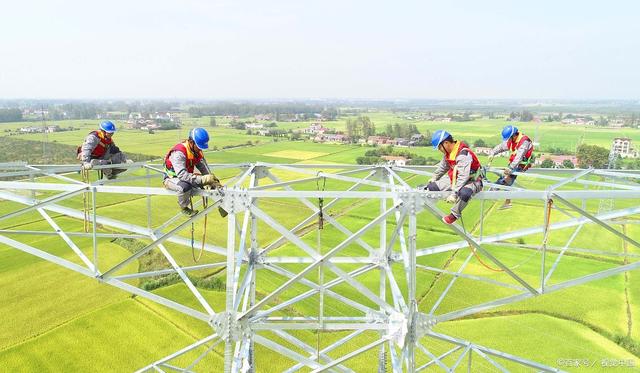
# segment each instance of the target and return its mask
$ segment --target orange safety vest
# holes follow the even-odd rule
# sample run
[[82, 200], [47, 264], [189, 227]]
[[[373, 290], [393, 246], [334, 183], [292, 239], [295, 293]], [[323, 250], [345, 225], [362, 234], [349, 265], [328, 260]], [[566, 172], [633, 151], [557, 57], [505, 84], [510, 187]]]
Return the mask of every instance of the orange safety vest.
[[[89, 134], [98, 137], [100, 141], [97, 145], [93, 150], [91, 154], [91, 159], [98, 159], [102, 157], [106, 152], [110, 145], [114, 143], [112, 138], [108, 138], [104, 135], [103, 131], [93, 131]], [[82, 146], [77, 147], [77, 154], [80, 154], [82, 150]]]
[[185, 142], [176, 144], [170, 151], [166, 154], [164, 162], [165, 168], [165, 173], [170, 177], [177, 177], [177, 175], [170, 160], [170, 156], [172, 152], [177, 151], [181, 152], [186, 156], [187, 160], [185, 166], [189, 173], [193, 173], [196, 165], [204, 158], [203, 154], [201, 150], [199, 150], [194, 154], [191, 149], [187, 140]]
[[[516, 155], [517, 150], [520, 148], [525, 141], [529, 141], [533, 144], [533, 143], [527, 135], [519, 134], [513, 142], [511, 138], [507, 141], [507, 146], [512, 153], [511, 154], [509, 160], [510, 164], [512, 162]], [[520, 164], [525, 166], [529, 165], [530, 160], [534, 149], [532, 144], [532, 146], [524, 155], [520, 163]]]
[[476, 155], [465, 143], [461, 141], [457, 141], [451, 153], [445, 154], [445, 158], [450, 167], [448, 171], [448, 175], [453, 186], [455, 182], [454, 177], [454, 169], [456, 165], [456, 158], [461, 151], [466, 150], [470, 154], [472, 158], [471, 171], [472, 176], [479, 171], [481, 165]]

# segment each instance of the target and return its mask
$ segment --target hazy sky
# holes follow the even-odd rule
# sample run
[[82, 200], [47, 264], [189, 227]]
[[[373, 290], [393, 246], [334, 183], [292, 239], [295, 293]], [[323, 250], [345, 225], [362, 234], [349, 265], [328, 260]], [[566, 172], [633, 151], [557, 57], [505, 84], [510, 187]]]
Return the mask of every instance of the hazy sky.
[[303, 1], [231, 1], [155, 0], [59, 1], [3, 0], [0, 12], [0, 98], [324, 98], [640, 98], [640, 1], [515, 1], [474, 0], [460, 1]]

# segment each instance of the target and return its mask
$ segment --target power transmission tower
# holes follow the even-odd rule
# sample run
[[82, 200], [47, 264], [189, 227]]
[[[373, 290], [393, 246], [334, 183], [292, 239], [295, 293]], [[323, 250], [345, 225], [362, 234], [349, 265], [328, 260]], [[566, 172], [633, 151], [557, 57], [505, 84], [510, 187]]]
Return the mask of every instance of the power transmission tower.
[[43, 163], [47, 163], [49, 159], [48, 154], [48, 130], [45, 116], [44, 107], [42, 104], [41, 108], [42, 126], [43, 137], [42, 140], [42, 157]]
[[[478, 239], [461, 224], [446, 225], [452, 231], [448, 240], [432, 239], [429, 232], [417, 224], [442, 226], [439, 220], [447, 213], [437, 206], [446, 194], [408, 188], [410, 178], [428, 176], [436, 170], [433, 166], [390, 167], [385, 165], [275, 164], [222, 164], [229, 178], [223, 190], [197, 190], [212, 200], [200, 213], [185, 220], [181, 212], [169, 218], [166, 206], [151, 203], [150, 198], [174, 193], [160, 186], [140, 187], [138, 177], [111, 185], [82, 183], [64, 176], [79, 165], [20, 165], [0, 163], [0, 197], [22, 207], [0, 217], [10, 225], [0, 233], [0, 244], [22, 252], [154, 302], [201, 323], [208, 336], [149, 364], [138, 372], [176, 371], [181, 372], [208, 371], [240, 372], [255, 371], [363, 371], [361, 362], [350, 360], [356, 357], [378, 363], [378, 372], [411, 373], [437, 366], [448, 372], [496, 370], [559, 372], [563, 370], [442, 333], [436, 326], [509, 305], [640, 268], [637, 256], [606, 269], [594, 265], [601, 256], [620, 258], [618, 248], [591, 246], [596, 240], [581, 241], [580, 248], [571, 247], [585, 225], [594, 223], [639, 248], [633, 236], [613, 228], [617, 218], [637, 218], [640, 213], [640, 189], [626, 189], [628, 175], [609, 174], [615, 181], [609, 184], [584, 178], [599, 170], [566, 169], [555, 185], [507, 192], [515, 198], [529, 201], [545, 213], [545, 225], [529, 220]], [[114, 193], [148, 198], [146, 217], [164, 218], [157, 228], [135, 224], [142, 216], [105, 215], [97, 202]], [[227, 234], [206, 236], [200, 241], [189, 240], [186, 229], [221, 206], [226, 212]], [[213, 299], [192, 283], [191, 271], [225, 267], [225, 293]], [[177, 275], [187, 297], [172, 298], [130, 284], [130, 280]], [[106, 252], [112, 239], [132, 237], [145, 237], [146, 246], [115, 265]], [[603, 186], [611, 188], [608, 199], [626, 199], [625, 208], [595, 215], [570, 201], [601, 199]], [[333, 236], [315, 250], [306, 228], [320, 216]], [[574, 231], [559, 255], [547, 256], [547, 238], [572, 227]], [[338, 203], [348, 206], [362, 203], [370, 217], [351, 219], [350, 213], [320, 215]], [[164, 258], [166, 264], [142, 273], [134, 264], [147, 253]], [[164, 175], [163, 169], [140, 163], [120, 166], [135, 172], [145, 171], [147, 180]], [[459, 300], [477, 285], [507, 288], [510, 292], [490, 291], [476, 299]], [[420, 297], [420, 290], [433, 273], [448, 286], [435, 288], [429, 297]], [[468, 259], [440, 266], [433, 256], [457, 252]], [[43, 218], [49, 226], [40, 230], [23, 230], [22, 221]], [[526, 245], [510, 241], [519, 238], [541, 238], [543, 246], [531, 245], [534, 251], [524, 250]], [[505, 195], [483, 190], [473, 200], [501, 201]], [[573, 210], [576, 216], [552, 215], [552, 204]], [[195, 246], [207, 253], [197, 265], [189, 260]], [[536, 179], [553, 170], [535, 169], [519, 177]], [[51, 184], [47, 178], [14, 179], [32, 175], [57, 176], [59, 183]], [[29, 197], [24, 191], [46, 191], [58, 194]], [[318, 308], [318, 312], [297, 316], [290, 311]], [[296, 213], [282, 215], [284, 199]], [[574, 273], [569, 269], [575, 264], [593, 271]], [[538, 337], [543, 331], [526, 326], [526, 332]], [[573, 190], [559, 189], [575, 183], [587, 187]], [[90, 202], [81, 205], [82, 194], [91, 195]], [[21, 239], [26, 235], [43, 237], [37, 241]], [[590, 294], [576, 295], [571, 301], [586, 299]], [[294, 251], [277, 250], [286, 242]], [[477, 222], [481, 232], [485, 220], [483, 214]], [[56, 234], [65, 244], [49, 240]], [[60, 251], [50, 252], [51, 245], [60, 245]], [[323, 187], [308, 188], [322, 179]], [[325, 282], [323, 271], [334, 273]], [[479, 264], [491, 272], [478, 272]], [[321, 207], [314, 204], [315, 199], [324, 201]], [[312, 275], [321, 268], [317, 282]], [[506, 253], [511, 262], [502, 262]], [[500, 278], [490, 274], [500, 270]], [[331, 184], [324, 188], [324, 178]]]

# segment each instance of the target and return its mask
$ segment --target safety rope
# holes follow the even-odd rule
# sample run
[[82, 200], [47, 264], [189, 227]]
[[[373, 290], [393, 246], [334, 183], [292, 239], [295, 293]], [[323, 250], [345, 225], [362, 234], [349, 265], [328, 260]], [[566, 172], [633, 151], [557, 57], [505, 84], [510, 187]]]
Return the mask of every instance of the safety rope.
[[[324, 286], [323, 288], [324, 276], [323, 263], [321, 262], [318, 268], [319, 288], [319, 324], [324, 329], [323, 313], [324, 297]], [[318, 197], [318, 218], [317, 241], [317, 250], [319, 255], [322, 256], [321, 231], [324, 226], [324, 214], [323, 210], [324, 202], [324, 197]], [[326, 186], [326, 177], [320, 177], [321, 171], [317, 173], [316, 185], [317, 191], [324, 191]], [[317, 332], [316, 345], [317, 354], [316, 357], [318, 362], [320, 362], [320, 350], [321, 340], [320, 335], [321, 333], [319, 329]]]
[[[194, 240], [195, 228], [194, 222], [192, 220], [191, 225], [190, 235], [191, 237], [191, 242], [190, 240], [192, 254], [193, 260], [196, 261], [195, 254]], [[190, 208], [193, 213], [194, 209], [193, 202], [192, 198], [189, 199], [190, 207]]]
[[[319, 210], [318, 215], [318, 228], [319, 230], [323, 229], [324, 217], [323, 213], [324, 199], [323, 197], [319, 197], [318, 200], [318, 206]], [[323, 172], [318, 170], [316, 182], [316, 187], [318, 192], [322, 192], [325, 191], [326, 185], [326, 177], [322, 176], [321, 178], [320, 174]]]
[[[83, 224], [85, 233], [89, 233], [89, 204], [87, 195], [87, 191], [83, 192], [83, 214], [84, 212]], [[89, 184], [89, 170], [85, 169], [86, 168], [81, 167], [81, 175], [83, 183], [88, 184]]]
[[546, 246], [548, 241], [549, 235], [549, 229], [548, 229], [550, 225], [551, 211], [554, 203], [553, 199], [548, 199], [547, 201], [546, 218], [545, 216], [546, 222], [545, 227], [544, 232], [545, 230], [545, 235], [543, 239], [543, 245]]
[[[196, 258], [194, 253], [192, 249], [192, 255], [194, 260], [197, 264], [200, 260], [204, 252], [207, 233], [207, 228], [208, 214], [205, 214], [204, 218], [203, 219], [203, 226], [202, 239], [200, 251], [197, 258]], [[206, 209], [208, 206], [208, 197], [202, 195], [203, 209]]]
[[[202, 236], [201, 245], [199, 253], [196, 258], [195, 250], [196, 252], [195, 245], [195, 225], [192, 221], [191, 226], [191, 247], [193, 262], [198, 263], [203, 255], [206, 243], [207, 229], [208, 214], [205, 214], [203, 221], [203, 229]], [[203, 209], [205, 209], [208, 207], [208, 197], [202, 195]], [[192, 199], [190, 199], [190, 207], [193, 212], [194, 208]]]

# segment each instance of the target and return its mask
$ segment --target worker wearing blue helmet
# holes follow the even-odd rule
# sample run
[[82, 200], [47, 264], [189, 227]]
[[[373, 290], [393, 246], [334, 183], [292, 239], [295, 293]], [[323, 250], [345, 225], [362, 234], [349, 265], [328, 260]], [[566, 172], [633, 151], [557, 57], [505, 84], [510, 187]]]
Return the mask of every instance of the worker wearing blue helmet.
[[[446, 201], [455, 205], [451, 209], [451, 213], [441, 219], [447, 224], [451, 224], [461, 217], [462, 211], [466, 206], [473, 195], [482, 190], [482, 179], [479, 174], [481, 166], [476, 154], [463, 142], [454, 140], [451, 134], [443, 130], [437, 130], [432, 137], [432, 146], [436, 149], [443, 153], [443, 158], [438, 165], [425, 189], [432, 191], [453, 191], [447, 198]], [[449, 177], [442, 177], [446, 175]]]
[[[494, 147], [489, 155], [490, 163], [496, 155], [505, 152], [510, 151], [509, 164], [504, 170], [502, 175], [496, 182], [497, 184], [509, 186], [513, 185], [518, 174], [513, 173], [525, 172], [533, 165], [534, 157], [533, 155], [534, 147], [533, 143], [529, 137], [521, 133], [518, 128], [512, 125], [506, 125], [501, 132], [503, 142]], [[511, 208], [511, 200], [507, 199], [499, 209], [506, 209]]]
[[[97, 130], [91, 132], [86, 136], [82, 145], [77, 148], [77, 157], [82, 163], [83, 170], [89, 170], [98, 165], [100, 166], [114, 164], [131, 163], [115, 144], [113, 140], [113, 135], [116, 131], [116, 127], [114, 123], [110, 121], [103, 121]], [[125, 169], [113, 168], [101, 168], [103, 176], [109, 179], [114, 179], [120, 173], [125, 171]]]
[[[208, 149], [209, 135], [207, 131], [203, 128], [194, 128], [189, 133], [188, 139], [172, 147], [166, 155], [164, 161], [165, 177], [163, 183], [166, 189], [178, 192], [178, 203], [185, 215], [192, 216], [199, 212], [191, 208], [191, 200], [194, 190], [207, 187], [222, 188], [220, 182], [210, 170], [204, 157], [202, 150]], [[200, 173], [195, 173], [196, 168]]]

